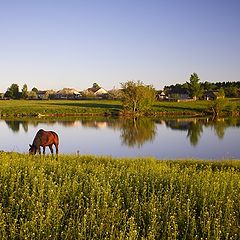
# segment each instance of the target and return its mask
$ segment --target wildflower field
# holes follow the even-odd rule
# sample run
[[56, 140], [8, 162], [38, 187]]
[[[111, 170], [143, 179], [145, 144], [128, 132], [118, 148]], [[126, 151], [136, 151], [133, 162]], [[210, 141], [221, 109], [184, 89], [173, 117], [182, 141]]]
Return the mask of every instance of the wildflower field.
[[40, 158], [39, 156], [33, 157], [24, 154], [0, 152], [0, 239], [240, 239], [240, 161], [206, 161], [194, 160], [162, 161], [149, 158], [119, 159], [108, 157], [65, 155], [60, 155], [57, 161], [49, 156]]

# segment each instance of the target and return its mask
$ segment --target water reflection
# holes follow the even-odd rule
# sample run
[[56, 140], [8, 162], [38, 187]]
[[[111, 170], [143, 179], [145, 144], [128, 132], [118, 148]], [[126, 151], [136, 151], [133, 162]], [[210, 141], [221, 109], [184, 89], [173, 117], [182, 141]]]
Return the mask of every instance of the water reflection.
[[152, 120], [145, 118], [141, 119], [125, 119], [122, 124], [121, 129], [121, 135], [122, 143], [127, 145], [130, 147], [136, 146], [141, 147], [146, 141], [150, 141], [154, 139], [156, 134], [156, 124]]
[[[209, 128], [213, 129], [214, 133], [219, 139], [223, 139], [225, 134], [226, 129], [230, 127], [240, 127], [240, 120], [236, 118], [227, 118], [229, 119], [221, 118], [216, 119], [206, 118], [197, 118], [162, 120], [151, 119], [147, 118], [133, 119], [123, 118], [119, 119], [105, 118], [83, 118], [81, 119], [76, 119], [54, 120], [50, 121], [45, 119], [44, 121], [47, 125], [51, 125], [58, 124], [63, 126], [67, 128], [80, 126], [84, 128], [89, 128], [100, 129], [107, 128], [119, 131], [122, 144], [131, 147], [140, 147], [147, 142], [153, 141], [157, 134], [157, 125], [162, 124], [174, 131], [181, 131], [186, 132], [186, 136], [192, 146], [197, 146], [202, 136], [204, 129]], [[5, 120], [5, 122], [9, 128], [15, 133], [19, 132], [21, 127], [27, 133], [31, 125], [37, 128], [39, 124], [44, 122], [39, 120], [33, 119], [28, 120]]]
[[178, 130], [187, 131], [187, 137], [189, 138], [191, 145], [196, 146], [197, 146], [203, 132], [203, 127], [207, 127], [206, 128], [210, 127], [212, 128], [219, 139], [223, 139], [225, 134], [226, 129], [229, 127], [239, 127], [240, 125], [240, 120], [236, 118], [190, 118], [188, 119], [182, 119], [172, 120], [166, 121], [166, 126], [170, 127], [173, 130]]

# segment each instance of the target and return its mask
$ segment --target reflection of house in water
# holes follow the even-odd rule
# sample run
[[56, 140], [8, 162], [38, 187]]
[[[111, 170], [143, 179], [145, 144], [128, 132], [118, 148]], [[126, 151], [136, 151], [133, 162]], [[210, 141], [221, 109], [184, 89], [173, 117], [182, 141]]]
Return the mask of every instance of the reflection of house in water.
[[58, 123], [60, 123], [64, 126], [69, 127], [74, 127], [81, 126], [81, 121], [77, 120], [79, 121], [62, 121]]
[[171, 127], [169, 128], [176, 130], [180, 130], [187, 131], [189, 129], [190, 123], [191, 122], [181, 121], [181, 122], [174, 120], [169, 120], [165, 121], [167, 127]]
[[84, 121], [83, 119], [82, 124], [82, 126], [86, 127], [99, 128], [103, 128], [107, 127], [107, 122], [95, 121]]

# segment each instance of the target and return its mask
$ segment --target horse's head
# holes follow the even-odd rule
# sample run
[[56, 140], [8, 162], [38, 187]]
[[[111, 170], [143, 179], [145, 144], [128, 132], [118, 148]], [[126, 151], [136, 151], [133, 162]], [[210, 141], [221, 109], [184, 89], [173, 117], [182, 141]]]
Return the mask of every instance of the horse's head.
[[33, 155], [36, 154], [36, 150], [37, 150], [35, 146], [30, 144], [29, 143], [30, 148], [29, 149], [29, 154]]

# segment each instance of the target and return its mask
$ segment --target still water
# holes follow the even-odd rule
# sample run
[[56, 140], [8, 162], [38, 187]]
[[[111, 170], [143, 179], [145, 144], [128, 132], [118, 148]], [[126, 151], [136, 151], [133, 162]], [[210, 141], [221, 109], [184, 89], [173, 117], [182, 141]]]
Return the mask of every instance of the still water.
[[[240, 159], [240, 119], [235, 118], [227, 119], [194, 118], [169, 120], [154, 119], [137, 119], [139, 120], [127, 119], [97, 118], [86, 118], [82, 119], [60, 120], [55, 121], [39, 120], [28, 120], [24, 121], [14, 120], [0, 120], [0, 127], [1, 131], [0, 140], [0, 150], [7, 151], [28, 152], [28, 146], [32, 142], [36, 132], [40, 129], [56, 131], [59, 135], [60, 141], [59, 152], [66, 154], [78, 154], [110, 155], [117, 157], [121, 157], [152, 156], [161, 159], [192, 158], [209, 159]], [[49, 154], [49, 148], [45, 151]]]

